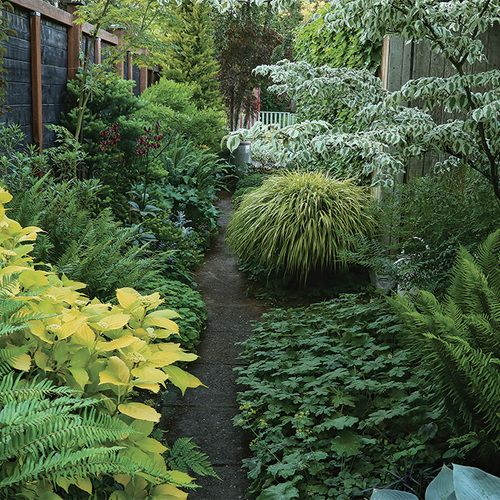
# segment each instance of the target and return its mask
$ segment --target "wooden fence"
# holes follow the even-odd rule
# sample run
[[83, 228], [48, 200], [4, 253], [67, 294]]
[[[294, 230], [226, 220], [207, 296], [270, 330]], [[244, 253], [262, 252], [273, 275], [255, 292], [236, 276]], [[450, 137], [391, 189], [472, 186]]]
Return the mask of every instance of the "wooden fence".
[[[0, 121], [7, 124], [15, 123], [21, 126], [28, 142], [37, 144], [41, 148], [53, 141], [53, 135], [47, 130], [46, 125], [58, 123], [61, 112], [67, 109], [68, 99], [66, 88], [67, 81], [75, 76], [80, 64], [80, 54], [85, 45], [90, 43], [94, 27], [87, 23], [80, 25], [75, 23], [75, 14], [76, 4], [68, 4], [68, 12], [40, 0], [10, 0], [14, 12], [3, 12], [5, 20], [16, 33], [6, 41], [6, 52], [4, 58], [4, 65], [6, 85], [6, 113], [0, 117]], [[135, 94], [141, 92], [157, 79], [157, 72], [146, 68], [140, 68], [133, 64], [133, 55], [127, 51], [126, 60], [117, 64], [117, 73], [122, 77], [136, 81]], [[121, 44], [122, 36], [119, 32], [112, 33], [101, 30], [95, 40], [95, 46], [89, 47], [92, 60], [96, 63], [101, 63], [108, 48], [116, 47]]]
[[[428, 43], [406, 42], [401, 37], [392, 37], [384, 39], [380, 74], [384, 87], [391, 91], [399, 90], [408, 80], [431, 76], [446, 77], [455, 74], [453, 67], [441, 56], [431, 51]], [[487, 60], [468, 67], [466, 71], [480, 72], [493, 69], [500, 69], [500, 25], [497, 25], [482, 37]], [[424, 175], [437, 158], [427, 153], [424, 157], [412, 160], [408, 166], [404, 181], [416, 176]], [[443, 109], [439, 109], [434, 113], [434, 117], [438, 123], [442, 123], [451, 118]]]

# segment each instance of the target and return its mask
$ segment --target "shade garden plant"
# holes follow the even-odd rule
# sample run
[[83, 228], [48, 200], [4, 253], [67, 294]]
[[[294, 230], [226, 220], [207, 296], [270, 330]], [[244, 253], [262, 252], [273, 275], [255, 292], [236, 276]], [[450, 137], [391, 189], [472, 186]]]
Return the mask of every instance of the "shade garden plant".
[[[243, 270], [262, 287], [261, 296], [283, 307], [267, 310], [242, 346], [236, 370], [238, 413], [233, 422], [249, 436], [249, 453], [243, 462], [251, 496], [261, 500], [313, 499], [432, 500], [497, 500], [499, 486], [500, 321], [499, 138], [499, 68], [476, 71], [485, 60], [485, 42], [499, 26], [499, 0], [423, 1], [391, 0], [340, 0], [324, 5], [291, 4], [294, 0], [182, 2], [175, 6], [165, 2], [90, 0], [80, 7], [80, 21], [98, 23], [84, 51], [82, 68], [68, 85], [69, 104], [59, 125], [48, 126], [55, 142], [44, 150], [26, 145], [20, 126], [0, 126], [0, 497], [11, 498], [185, 499], [197, 486], [199, 476], [218, 476], [206, 455], [188, 435], [173, 442], [159, 409], [171, 403], [171, 391], [183, 394], [204, 384], [189, 372], [208, 314], [196, 282], [196, 271], [218, 228], [217, 198], [231, 171], [220, 152], [229, 114], [231, 130], [258, 108], [256, 87], [262, 84], [262, 103], [296, 111], [293, 126], [261, 125], [230, 133], [224, 141], [233, 151], [242, 139], [250, 139], [259, 167], [237, 181], [226, 240]], [[446, 74], [411, 80], [395, 91], [385, 89], [377, 72], [383, 36], [390, 34], [411, 41], [412, 61], [421, 42], [447, 61]], [[113, 70], [123, 48], [133, 53], [134, 65], [161, 65], [161, 77], [139, 95]], [[123, 23], [123, 45], [103, 55], [104, 64], [91, 64], [88, 50], [99, 31]], [[366, 269], [391, 280], [392, 289], [382, 292], [365, 284]], [[410, 179], [409, 165], [415, 159], [431, 164], [422, 179]], [[235, 443], [220, 439], [226, 429], [213, 427], [214, 440], [232, 451]], [[346, 294], [355, 280], [346, 275], [349, 270], [363, 283], [362, 293]], [[372, 197], [375, 184], [383, 187], [381, 200]]]
[[[158, 292], [144, 296], [129, 287], [116, 290], [116, 304], [91, 300], [80, 291], [86, 285], [35, 265], [30, 254], [40, 229], [34, 226], [24, 227], [6, 216], [4, 204], [11, 200], [11, 194], [0, 189], [1, 245], [1, 371], [8, 376], [1, 389], [3, 430], [9, 433], [2, 461], [2, 494], [35, 494], [74, 486], [91, 494], [94, 480], [98, 480], [102, 474], [122, 474], [119, 482], [125, 498], [132, 491], [157, 489], [178, 497], [183, 493], [176, 486], [188, 486], [193, 481], [187, 474], [168, 470], [162, 456], [166, 449], [161, 443], [149, 436], [160, 415], [153, 407], [133, 400], [139, 390], [157, 393], [168, 378], [183, 391], [201, 384], [199, 380], [173, 365], [176, 361], [192, 361], [196, 356], [183, 351], [177, 343], [164, 340], [179, 332], [174, 319], [179, 315], [170, 309], [157, 309], [162, 302]], [[58, 395], [61, 399], [48, 405], [50, 395]], [[82, 450], [75, 449], [75, 440], [85, 444]], [[53, 430], [48, 436], [40, 433], [41, 428]], [[7, 375], [13, 371], [25, 376]], [[74, 428], [65, 424], [73, 420]], [[22, 379], [32, 381], [23, 385]], [[30, 390], [34, 399], [30, 404]], [[99, 410], [85, 410], [94, 406]], [[22, 414], [26, 422], [19, 422]]]
[[417, 487], [425, 483], [434, 463], [445, 449], [440, 427], [434, 424], [441, 411], [426, 402], [421, 380], [406, 350], [400, 347], [401, 325], [383, 299], [371, 301], [359, 296], [346, 296], [340, 299], [295, 309], [278, 309], [265, 314], [248, 341], [244, 342], [241, 360], [245, 365], [238, 370], [239, 382], [245, 387], [239, 394], [240, 415], [235, 418], [235, 423], [250, 432], [252, 456], [244, 462], [251, 483], [250, 490], [257, 498], [362, 498], [373, 486], [392, 485]]
[[227, 234], [227, 241], [244, 264], [250, 264], [260, 269], [268, 276], [276, 275], [289, 276], [302, 283], [306, 283], [313, 273], [329, 272], [346, 266], [342, 251], [351, 247], [356, 238], [367, 234], [375, 226], [370, 211], [370, 193], [349, 180], [340, 181], [322, 172], [299, 172], [289, 171], [270, 176], [257, 188], [245, 195], [230, 221]]

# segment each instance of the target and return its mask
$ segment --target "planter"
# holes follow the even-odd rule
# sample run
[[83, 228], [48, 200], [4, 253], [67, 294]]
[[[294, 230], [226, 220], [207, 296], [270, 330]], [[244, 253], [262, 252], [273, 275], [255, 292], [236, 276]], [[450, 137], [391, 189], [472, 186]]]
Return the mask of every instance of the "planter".
[[237, 148], [234, 153], [233, 158], [233, 162], [236, 167], [236, 172], [239, 176], [247, 173], [249, 165], [252, 163], [251, 152], [251, 145], [250, 141], [242, 141]]

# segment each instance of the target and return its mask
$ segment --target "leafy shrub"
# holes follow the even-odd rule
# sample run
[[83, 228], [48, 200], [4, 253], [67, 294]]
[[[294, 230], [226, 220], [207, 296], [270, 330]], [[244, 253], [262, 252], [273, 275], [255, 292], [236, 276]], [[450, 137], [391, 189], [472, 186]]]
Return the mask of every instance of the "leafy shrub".
[[220, 109], [208, 108], [200, 109], [195, 105], [194, 94], [196, 90], [195, 86], [185, 83], [178, 83], [162, 78], [159, 82], [145, 90], [140, 98], [142, 108], [134, 115], [144, 121], [152, 123], [159, 122], [164, 132], [168, 134], [178, 134], [191, 141], [198, 146], [204, 146], [216, 152], [220, 149], [220, 142], [225, 132], [225, 125], [226, 119], [224, 111]]
[[408, 184], [397, 185], [392, 193], [384, 193], [376, 216], [379, 221], [379, 233], [372, 238], [363, 239], [349, 258], [361, 265], [372, 268], [380, 275], [387, 276], [402, 289], [422, 288], [439, 295], [445, 292], [449, 284], [451, 273], [460, 245], [474, 253], [481, 241], [497, 228], [500, 217], [500, 209], [487, 183], [476, 175], [462, 171], [453, 173], [432, 174], [411, 180]]
[[479, 249], [475, 259], [462, 247], [452, 274], [451, 284], [444, 302], [439, 302], [431, 292], [421, 291], [411, 298], [399, 298], [393, 302], [407, 328], [405, 338], [409, 343], [413, 355], [425, 368], [424, 376], [436, 404], [442, 401], [447, 409], [448, 416], [454, 423], [458, 432], [464, 433], [475, 432], [483, 448], [482, 454], [496, 455], [500, 447], [498, 410], [500, 403], [500, 230], [496, 230]]
[[198, 266], [201, 262], [203, 257], [203, 250], [206, 245], [205, 239], [198, 234], [196, 230], [189, 226], [184, 225], [186, 221], [178, 217], [176, 221], [171, 220], [170, 216], [159, 216], [145, 221], [144, 226], [154, 233], [157, 241], [154, 244], [156, 249], [162, 251], [162, 274], [167, 277], [174, 280], [179, 280], [189, 284], [193, 283], [192, 273]]
[[350, 180], [338, 181], [321, 172], [284, 172], [270, 177], [261, 186], [246, 195], [230, 221], [227, 235], [228, 241], [243, 263], [262, 268], [269, 274], [289, 275], [305, 282], [312, 272], [329, 272], [346, 264], [340, 252], [351, 246], [354, 238], [366, 234], [374, 224], [368, 211], [370, 195], [368, 191], [355, 185]]
[[79, 398], [71, 388], [56, 385], [48, 379], [25, 381], [11, 373], [0, 381], [0, 438], [2, 442], [0, 465], [0, 494], [5, 498], [14, 498], [17, 491], [24, 498], [32, 498], [37, 493], [50, 488], [50, 483], [56, 484], [68, 491], [72, 485], [92, 495], [93, 486], [90, 478], [95, 479], [104, 474], [134, 474], [142, 469], [119, 453], [119, 447], [108, 445], [114, 442], [120, 442], [134, 437], [137, 432], [134, 428], [118, 418], [106, 414], [96, 409], [99, 399]]
[[[128, 193], [139, 180], [142, 172], [143, 166], [136, 154], [137, 139], [144, 133], [144, 128], [151, 124], [136, 117], [135, 113], [140, 107], [139, 99], [130, 92], [134, 82], [119, 78], [115, 73], [108, 71], [93, 71], [92, 78], [93, 91], [89, 100], [83, 121], [82, 144], [86, 155], [83, 170], [79, 175], [84, 178], [94, 177], [100, 179], [105, 188], [101, 195], [119, 218], [124, 219], [126, 214], [124, 210], [129, 198]], [[75, 132], [78, 110], [75, 106], [62, 121], [70, 131]], [[68, 90], [72, 96], [77, 97], [79, 90], [78, 76], [75, 80], [68, 82]]]
[[85, 282], [88, 286], [86, 291], [92, 298], [96, 296], [105, 300], [114, 296], [114, 290], [119, 287], [143, 288], [143, 284], [153, 279], [163, 268], [164, 256], [152, 254], [147, 248], [135, 245], [137, 230], [124, 227], [114, 219], [109, 209], [97, 213], [91, 208], [98, 205], [99, 185], [94, 181], [75, 181], [58, 183], [47, 177], [32, 184], [32, 179], [28, 178], [24, 184], [24, 189], [16, 194], [10, 213], [24, 224], [41, 226], [46, 232], [40, 238], [34, 253], [35, 259], [53, 264], [72, 279]]
[[147, 285], [147, 291], [157, 291], [179, 315], [176, 321], [179, 327], [180, 342], [183, 348], [189, 351], [195, 351], [199, 341], [200, 335], [207, 318], [207, 314], [206, 307], [200, 293], [189, 286], [181, 282], [173, 280], [157, 278]]
[[244, 346], [242, 358], [245, 366], [238, 368], [238, 382], [245, 387], [238, 395], [241, 413], [235, 420], [236, 424], [250, 431], [254, 437], [250, 445], [252, 457], [245, 461], [252, 493], [260, 499], [271, 498], [289, 499], [293, 498], [342, 499], [363, 498], [366, 490], [376, 486], [390, 484], [415, 488], [426, 481], [426, 464], [433, 463], [440, 457], [436, 427], [432, 422], [438, 413], [425, 404], [425, 387], [409, 360], [409, 353], [398, 347], [397, 340], [402, 331], [390, 309], [382, 299], [363, 304], [359, 296], [345, 296], [341, 299], [296, 309], [277, 309], [265, 314]]
[[163, 445], [149, 436], [160, 415], [155, 409], [143, 403], [134, 402], [132, 398], [141, 390], [157, 393], [167, 380], [184, 391], [189, 387], [196, 387], [202, 384], [199, 380], [173, 364], [177, 361], [193, 361], [197, 356], [184, 352], [177, 343], [164, 341], [179, 331], [174, 320], [178, 315], [172, 310], [156, 310], [162, 301], [158, 293], [142, 296], [130, 287], [116, 290], [117, 306], [90, 299], [78, 291], [86, 285], [34, 266], [30, 254], [33, 242], [41, 230], [35, 227], [23, 227], [5, 215], [4, 204], [12, 199], [8, 192], [0, 189], [0, 236], [2, 316], [0, 347], [8, 350], [2, 352], [2, 361], [17, 370], [34, 374], [44, 374], [58, 385], [66, 386], [102, 401], [103, 410], [131, 425], [137, 433], [120, 440], [117, 455], [133, 462], [139, 474], [114, 477], [123, 487], [123, 498], [139, 494], [146, 496], [150, 485], [175, 496], [181, 493], [175, 486], [189, 486], [192, 478], [178, 471], [168, 471], [161, 455], [166, 449]]
[[159, 159], [166, 174], [163, 180], [157, 182], [150, 190], [151, 197], [172, 214], [176, 223], [185, 229], [192, 228], [200, 235], [205, 247], [217, 227], [218, 212], [214, 205], [217, 194], [222, 185], [226, 165], [214, 154], [195, 147], [193, 143], [176, 136], [166, 146], [159, 157]]
[[295, 60], [303, 60], [315, 66], [327, 65], [333, 67], [341, 67], [361, 69], [368, 69], [375, 72], [380, 64], [380, 46], [370, 41], [360, 42], [361, 34], [347, 28], [330, 30], [325, 25], [325, 17], [332, 9], [328, 6], [323, 6], [317, 13], [313, 15], [312, 19], [297, 30], [295, 41]]

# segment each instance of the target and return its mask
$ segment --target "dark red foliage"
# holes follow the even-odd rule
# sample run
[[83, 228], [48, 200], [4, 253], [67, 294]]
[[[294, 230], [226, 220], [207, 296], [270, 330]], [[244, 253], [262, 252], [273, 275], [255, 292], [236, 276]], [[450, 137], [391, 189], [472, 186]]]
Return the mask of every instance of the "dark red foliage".
[[111, 148], [119, 143], [121, 139], [120, 129], [118, 123], [115, 123], [106, 129], [102, 130], [99, 134], [101, 138], [99, 145], [100, 151], [109, 151]]
[[150, 151], [153, 150], [159, 149], [164, 136], [160, 131], [160, 126], [158, 121], [154, 127], [144, 127], [144, 133], [137, 139], [135, 152], [137, 156], [142, 157], [147, 156]]

